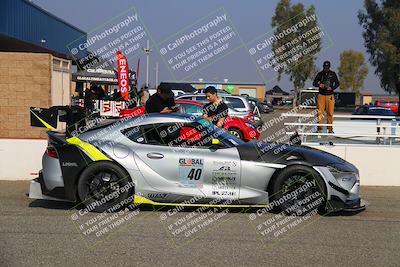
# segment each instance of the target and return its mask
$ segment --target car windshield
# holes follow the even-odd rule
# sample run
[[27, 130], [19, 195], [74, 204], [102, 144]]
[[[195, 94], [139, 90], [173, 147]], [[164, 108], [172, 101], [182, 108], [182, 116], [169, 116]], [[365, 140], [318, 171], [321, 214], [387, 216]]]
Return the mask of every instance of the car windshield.
[[241, 140], [231, 135], [223, 129], [217, 127], [210, 122], [204, 119], [201, 119], [197, 121], [199, 127], [195, 127], [200, 131], [208, 133], [207, 136], [210, 136], [215, 139], [218, 139], [226, 145], [226, 146], [231, 147], [235, 147], [244, 144], [244, 141]]
[[181, 113], [185, 114], [198, 115], [198, 116], [202, 115], [202, 107], [197, 105], [185, 103], [177, 103], [177, 105], [181, 107], [180, 112]]
[[391, 116], [395, 116], [395, 115], [391, 110], [385, 109], [370, 109], [368, 113], [370, 114], [368, 115], [374, 115]]
[[241, 108], [246, 108], [246, 107], [243, 102], [240, 98], [229, 97], [225, 97], [223, 100], [228, 106], [228, 107], [236, 109]]
[[238, 110], [234, 108], [228, 107], [228, 113], [243, 113], [247, 114], [247, 113], [239, 111]]
[[203, 104], [208, 102], [206, 98], [207, 97], [203, 95], [201, 96], [197, 96], [195, 97], [195, 101], [202, 103], [203, 103]]

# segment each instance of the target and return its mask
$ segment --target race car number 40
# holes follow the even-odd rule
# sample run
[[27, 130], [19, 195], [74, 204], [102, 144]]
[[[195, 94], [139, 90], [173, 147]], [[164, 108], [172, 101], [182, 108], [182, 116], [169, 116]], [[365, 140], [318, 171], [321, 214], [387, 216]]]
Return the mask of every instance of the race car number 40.
[[204, 176], [203, 173], [203, 168], [204, 164], [203, 159], [189, 158], [180, 158], [179, 161], [179, 180], [182, 185], [186, 187], [203, 187]]

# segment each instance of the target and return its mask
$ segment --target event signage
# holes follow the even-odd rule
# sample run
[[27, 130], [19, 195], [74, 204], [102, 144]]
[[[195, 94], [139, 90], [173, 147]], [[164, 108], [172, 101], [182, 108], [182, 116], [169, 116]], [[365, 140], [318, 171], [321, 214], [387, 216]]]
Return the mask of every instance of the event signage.
[[126, 57], [119, 51], [117, 51], [116, 55], [117, 55], [118, 75], [118, 84], [120, 92], [122, 97], [125, 101], [129, 101], [129, 79], [128, 72], [129, 68], [128, 67], [128, 63]]

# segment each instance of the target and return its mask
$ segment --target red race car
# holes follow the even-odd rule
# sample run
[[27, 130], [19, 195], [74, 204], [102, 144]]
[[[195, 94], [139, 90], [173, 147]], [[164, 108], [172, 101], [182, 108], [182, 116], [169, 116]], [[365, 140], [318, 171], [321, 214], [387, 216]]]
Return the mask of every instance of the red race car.
[[377, 100], [376, 102], [375, 100], [375, 105], [391, 109], [393, 112], [397, 114], [398, 113], [399, 103], [399, 102], [392, 100]]
[[[237, 117], [227, 117], [224, 124], [224, 129], [236, 137], [241, 139], [245, 141], [249, 141], [253, 139], [260, 139], [260, 134], [256, 127], [251, 121]], [[201, 116], [202, 112], [203, 104], [195, 101], [187, 100], [176, 100], [176, 105], [181, 107], [179, 112], [187, 114]], [[120, 111], [120, 117], [126, 117], [142, 115], [145, 113], [145, 106], [140, 106], [132, 109], [126, 109]]]

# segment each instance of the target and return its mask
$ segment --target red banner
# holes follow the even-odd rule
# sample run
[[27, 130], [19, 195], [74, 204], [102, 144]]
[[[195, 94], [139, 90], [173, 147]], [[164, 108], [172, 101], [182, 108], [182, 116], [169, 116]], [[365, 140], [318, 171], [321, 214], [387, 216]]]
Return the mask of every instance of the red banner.
[[129, 100], [129, 79], [128, 72], [129, 68], [128, 67], [128, 63], [126, 57], [119, 51], [118, 50], [116, 54], [117, 56], [118, 76], [118, 84], [120, 92], [124, 100], [127, 101]]

